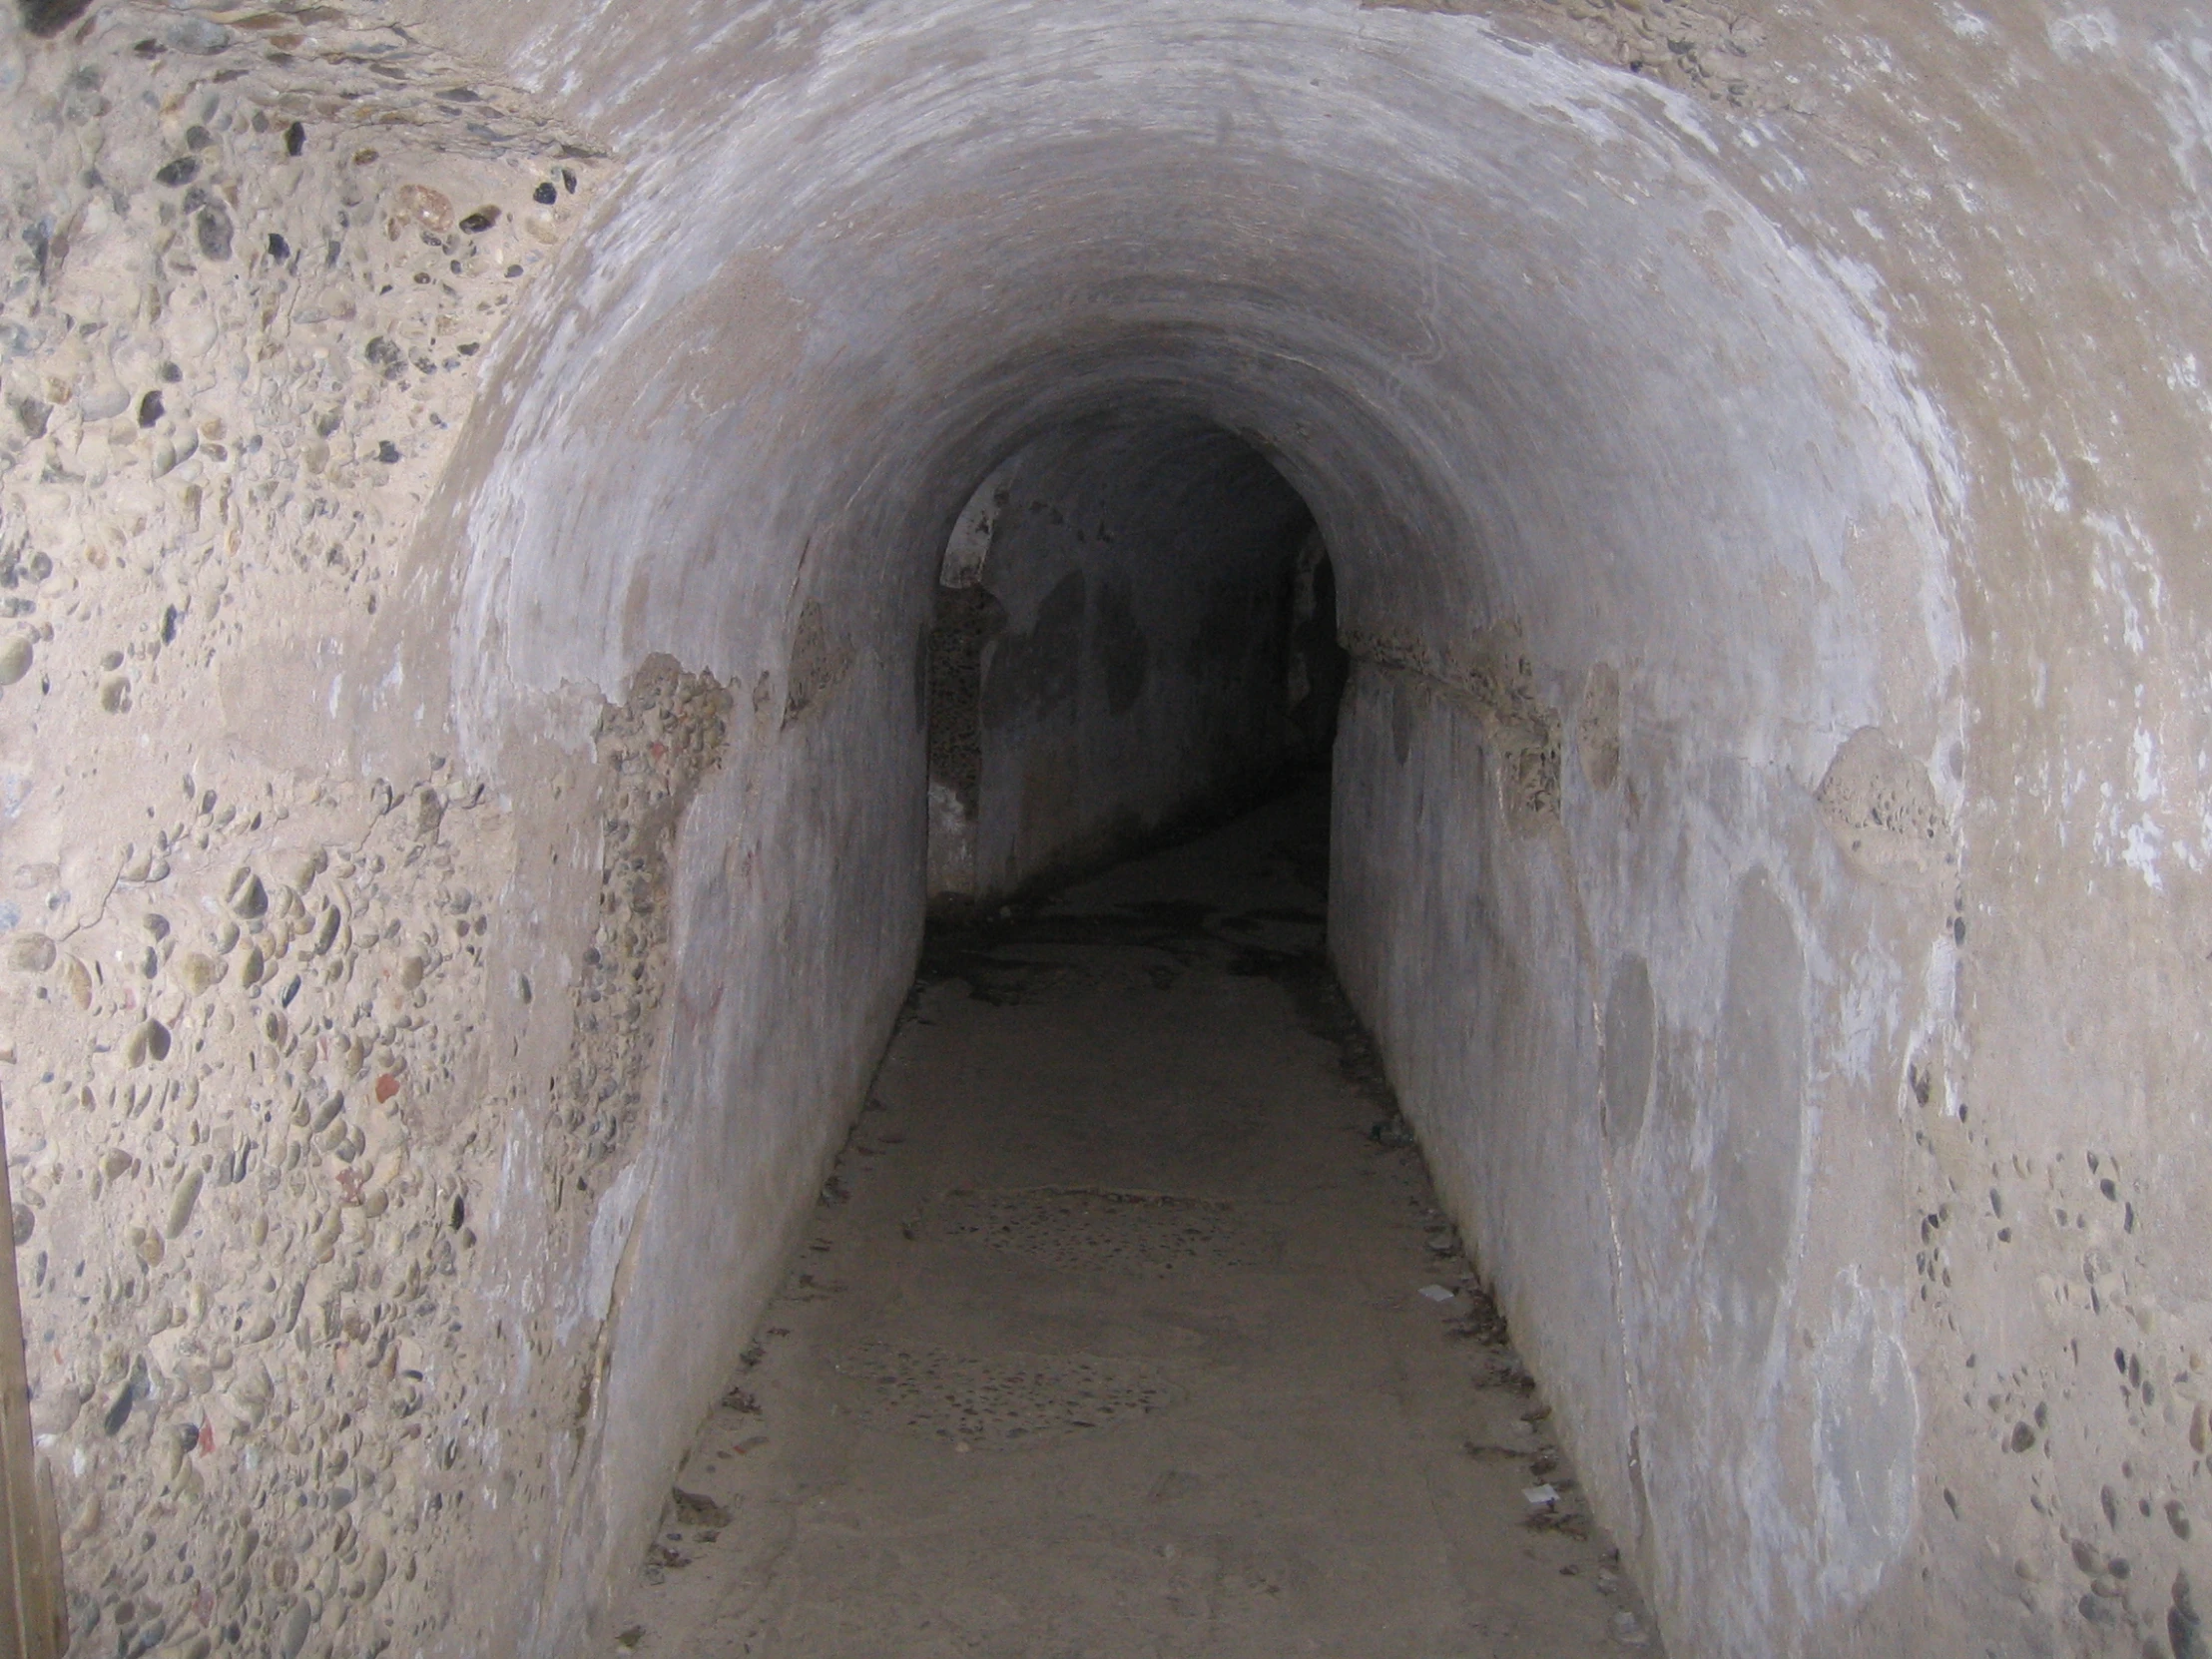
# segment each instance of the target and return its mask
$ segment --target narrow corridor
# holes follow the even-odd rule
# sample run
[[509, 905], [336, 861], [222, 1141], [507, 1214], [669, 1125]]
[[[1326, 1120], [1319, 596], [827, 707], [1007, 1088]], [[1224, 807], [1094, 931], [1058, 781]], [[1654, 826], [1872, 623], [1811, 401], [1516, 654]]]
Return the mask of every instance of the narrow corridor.
[[1133, 1659], [1154, 1654], [1556, 1659], [1658, 1646], [1603, 1534], [1591, 1525], [1536, 1394], [1462, 1255], [1322, 955], [1327, 799], [1316, 787], [1192, 842], [1122, 866], [983, 932], [936, 936], [875, 1088], [738, 1378], [688, 1455], [643, 1573], [614, 1626], [620, 1646], [643, 1654]]
[[[1684, 1659], [2212, 1659], [2212, 4], [1729, 0], [0, 0], [0, 1579], [21, 1585], [24, 1659], [547, 1659], [664, 1653], [1580, 1655], [1643, 1640]], [[981, 917], [1328, 758], [1332, 837], [1290, 805], [962, 936], [929, 915]]]

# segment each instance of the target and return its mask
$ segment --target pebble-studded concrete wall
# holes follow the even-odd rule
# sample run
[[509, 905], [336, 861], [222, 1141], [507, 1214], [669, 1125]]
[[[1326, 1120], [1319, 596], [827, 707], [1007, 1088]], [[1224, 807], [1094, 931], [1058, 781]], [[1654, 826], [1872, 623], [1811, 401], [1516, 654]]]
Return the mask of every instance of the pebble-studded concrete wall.
[[[566, 827], [425, 747], [411, 772], [382, 778], [331, 767], [347, 633], [396, 600], [408, 537], [476, 389], [481, 354], [590, 195], [590, 149], [369, 11], [283, 6], [239, 15], [109, 5], [45, 40], [0, 22], [0, 367], [7, 397], [0, 437], [0, 922], [6, 929], [0, 1047], [38, 1451], [57, 1486], [75, 1652], [508, 1652], [560, 1500], [563, 1449], [590, 1422], [599, 1320], [563, 1343], [549, 1297], [513, 1296], [481, 1245], [513, 1111], [548, 1112], [545, 1183], [572, 1200], [536, 1244], [538, 1268], [584, 1258], [596, 1193], [621, 1170], [658, 1088], [675, 820], [723, 747], [728, 698], [671, 665], [642, 674], [568, 771], [599, 893], [573, 980], [534, 984], [516, 944], [518, 865]], [[565, 1004], [574, 1040], [528, 1067], [546, 1086], [530, 1099], [500, 1039], [534, 998]], [[485, 1563], [492, 1591], [469, 1594], [463, 1559]]]

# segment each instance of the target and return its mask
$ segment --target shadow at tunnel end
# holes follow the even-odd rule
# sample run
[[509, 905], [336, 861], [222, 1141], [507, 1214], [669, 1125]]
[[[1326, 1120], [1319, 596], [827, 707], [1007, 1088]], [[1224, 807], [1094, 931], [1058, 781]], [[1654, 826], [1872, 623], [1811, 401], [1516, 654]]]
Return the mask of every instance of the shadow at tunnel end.
[[[1011, 894], [980, 904], [962, 896], [932, 899], [914, 985], [899, 1019], [902, 1028], [931, 986], [958, 979], [980, 1000], [1014, 1002], [1028, 999], [1022, 949], [1040, 945], [1119, 945], [1157, 950], [1186, 961], [1210, 954], [1229, 974], [1271, 980], [1288, 992], [1302, 1027], [1334, 1049], [1340, 1072], [1373, 1113], [1369, 1139], [1388, 1149], [1415, 1146], [1415, 1135], [1400, 1110], [1379, 1046], [1351, 1003], [1331, 963], [1326, 935], [1331, 817], [1331, 770], [1303, 760], [1201, 800], [1162, 826], [1117, 828]], [[1111, 870], [1205, 840], [1263, 812], [1276, 819], [1268, 853], [1288, 872], [1295, 899], [1259, 907], [1189, 897], [1155, 897], [1093, 904], [1065, 902], [1071, 890]], [[1312, 943], [1289, 947], [1234, 937], [1241, 923], [1310, 924]]]

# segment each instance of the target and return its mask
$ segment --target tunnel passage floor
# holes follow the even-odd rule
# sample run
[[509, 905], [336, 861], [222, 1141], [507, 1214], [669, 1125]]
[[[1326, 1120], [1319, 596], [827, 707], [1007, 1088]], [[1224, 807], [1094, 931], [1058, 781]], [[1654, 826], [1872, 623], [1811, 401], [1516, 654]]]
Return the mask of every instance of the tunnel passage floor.
[[622, 1649], [651, 1655], [1043, 1659], [1325, 1654], [1372, 1659], [1560, 1658], [1658, 1646], [1544, 1427], [1544, 1410], [1449, 1232], [1321, 956], [1326, 802], [1317, 788], [1193, 842], [1115, 869], [1016, 921], [933, 943], [911, 1005], [785, 1286], [680, 1476], [647, 1565], [615, 1624]]

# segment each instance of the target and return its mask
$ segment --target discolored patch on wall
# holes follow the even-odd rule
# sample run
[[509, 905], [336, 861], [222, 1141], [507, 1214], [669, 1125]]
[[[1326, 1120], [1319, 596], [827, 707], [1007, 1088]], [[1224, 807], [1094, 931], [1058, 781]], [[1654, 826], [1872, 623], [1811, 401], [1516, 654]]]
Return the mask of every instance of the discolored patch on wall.
[[939, 584], [948, 589], [970, 588], [980, 584], [999, 522], [1004, 515], [1011, 496], [1011, 476], [1017, 462], [1009, 458], [984, 479], [961, 512], [948, 539], [939, 574]]
[[1412, 687], [1397, 677], [1390, 677], [1386, 682], [1389, 705], [1390, 733], [1394, 758], [1400, 767], [1406, 766], [1410, 755], [1413, 719], [1412, 701], [1415, 694]]
[[1678, 1144], [1688, 1145], [1695, 1135], [1702, 1104], [1698, 1093], [1694, 1035], [1687, 1033], [1662, 1033], [1655, 1031], [1654, 1084], [1650, 1103], [1654, 1133], [1664, 1133]]
[[1333, 747], [1350, 669], [1350, 657], [1339, 639], [1336, 570], [1319, 528], [1309, 530], [1294, 560], [1286, 683], [1287, 707], [1304, 738], [1309, 755], [1326, 759]]
[[826, 610], [819, 600], [810, 600], [804, 605], [792, 642], [784, 721], [786, 727], [811, 707], [823, 702], [842, 679], [853, 661], [853, 649], [841, 633], [832, 629]]
[[931, 651], [933, 630], [925, 626], [917, 629], [911, 667], [911, 693], [913, 701], [913, 717], [916, 730], [925, 733], [929, 716], [929, 693], [931, 681]]
[[979, 792], [982, 661], [985, 649], [1006, 627], [1005, 607], [983, 586], [973, 585], [938, 589], [935, 623], [926, 636], [927, 668], [928, 777], [931, 783], [945, 788], [970, 817], [976, 812]]
[[1464, 646], [1441, 655], [1401, 639], [1351, 627], [1343, 629], [1344, 648], [1355, 658], [1417, 677], [1481, 722], [1484, 747], [1495, 758], [1498, 784], [1508, 823], [1517, 833], [1535, 832], [1558, 820], [1563, 717], [1538, 696], [1534, 661], [1527, 654], [1519, 623], [1509, 619], [1485, 628]]
[[552, 1105], [570, 1139], [545, 1155], [550, 1190], [565, 1193], [605, 1179], [601, 1168], [631, 1149], [635, 1132], [653, 1098], [649, 1069], [659, 1051], [661, 1015], [674, 974], [674, 890], [678, 832], [685, 813], [703, 783], [724, 762], [733, 704], [728, 690], [710, 674], [685, 672], [672, 656], [655, 653], [639, 667], [622, 705], [604, 705], [593, 742], [608, 781], [600, 835], [605, 852], [596, 929], [575, 984], [574, 1044]]
[[1609, 1139], [1622, 1146], [1634, 1141], [1640, 1132], [1653, 1081], [1655, 1007], [1648, 969], [1642, 957], [1631, 952], [1620, 959], [1613, 975], [1605, 1009], [1603, 1027], [1604, 1053], [1603, 1066], [1604, 1126]]
[[1592, 4], [1585, 0], [1520, 0], [1508, 6], [1485, 0], [1360, 0], [1360, 9], [1495, 18], [1508, 10], [1543, 26], [1545, 32], [1626, 70], [1732, 111], [1767, 112], [1787, 105], [1787, 90], [1767, 47], [1764, 27], [1754, 16], [1677, 0], [1660, 10], [1629, 4]]
[[1718, 1035], [1712, 1154], [1712, 1209], [1705, 1243], [1707, 1276], [1720, 1319], [1719, 1347], [1743, 1364], [1753, 1363], [1766, 1347], [1789, 1270], [1799, 1199], [1806, 1063], [1803, 950], [1793, 921], [1765, 867], [1757, 867], [1738, 881], [1728, 951], [1725, 998]]
[[1072, 707], [1078, 694], [1083, 626], [1087, 605], [1087, 587], [1082, 571], [1070, 571], [1054, 585], [1040, 605], [1033, 626], [1025, 632], [1006, 635], [994, 653], [984, 684], [982, 706], [984, 728], [992, 728]]
[[1092, 642], [1098, 660], [1110, 714], [1118, 718], [1133, 709], [1144, 691], [1149, 667], [1150, 644], [1135, 615], [1127, 581], [1112, 577], [1100, 584], [1099, 612]]
[[1857, 730], [1839, 750], [1815, 795], [1821, 816], [1854, 867], [1879, 880], [1908, 886], [1933, 881], [1955, 862], [1951, 826], [1926, 768], [1875, 727]]
[[1859, 1599], [1872, 1591], [1911, 1537], [1916, 1497], [1916, 1458], [1921, 1412], [1908, 1355], [1894, 1329], [1898, 1317], [1852, 1271], [1842, 1289], [1846, 1305], [1814, 1358], [1818, 1406], [1815, 1446], [1822, 1587], [1832, 1595]]
[[1497, 754], [1508, 823], [1518, 832], [1528, 832], [1558, 818], [1560, 793], [1561, 719], [1537, 694], [1534, 664], [1526, 652], [1518, 622], [1508, 621], [1483, 630], [1470, 653], [1450, 666], [1452, 680], [1483, 720], [1486, 742]]
[[[1651, 1510], [1644, 1470], [1643, 1439], [1641, 1424], [1630, 1427], [1626, 1448], [1625, 1463], [1633, 1506], [1629, 1536], [1641, 1544], [1651, 1537]], [[1647, 1583], [1655, 1576], [1648, 1571], [1648, 1561], [1643, 1576]]]
[[1609, 791], [1618, 780], [1621, 752], [1620, 685], [1617, 673], [1608, 663], [1593, 664], [1586, 677], [1576, 725], [1576, 746], [1585, 780], [1594, 791]]
[[651, 597], [651, 582], [646, 570], [635, 571], [627, 586], [623, 605], [621, 639], [625, 652], [638, 651], [646, 638]]

